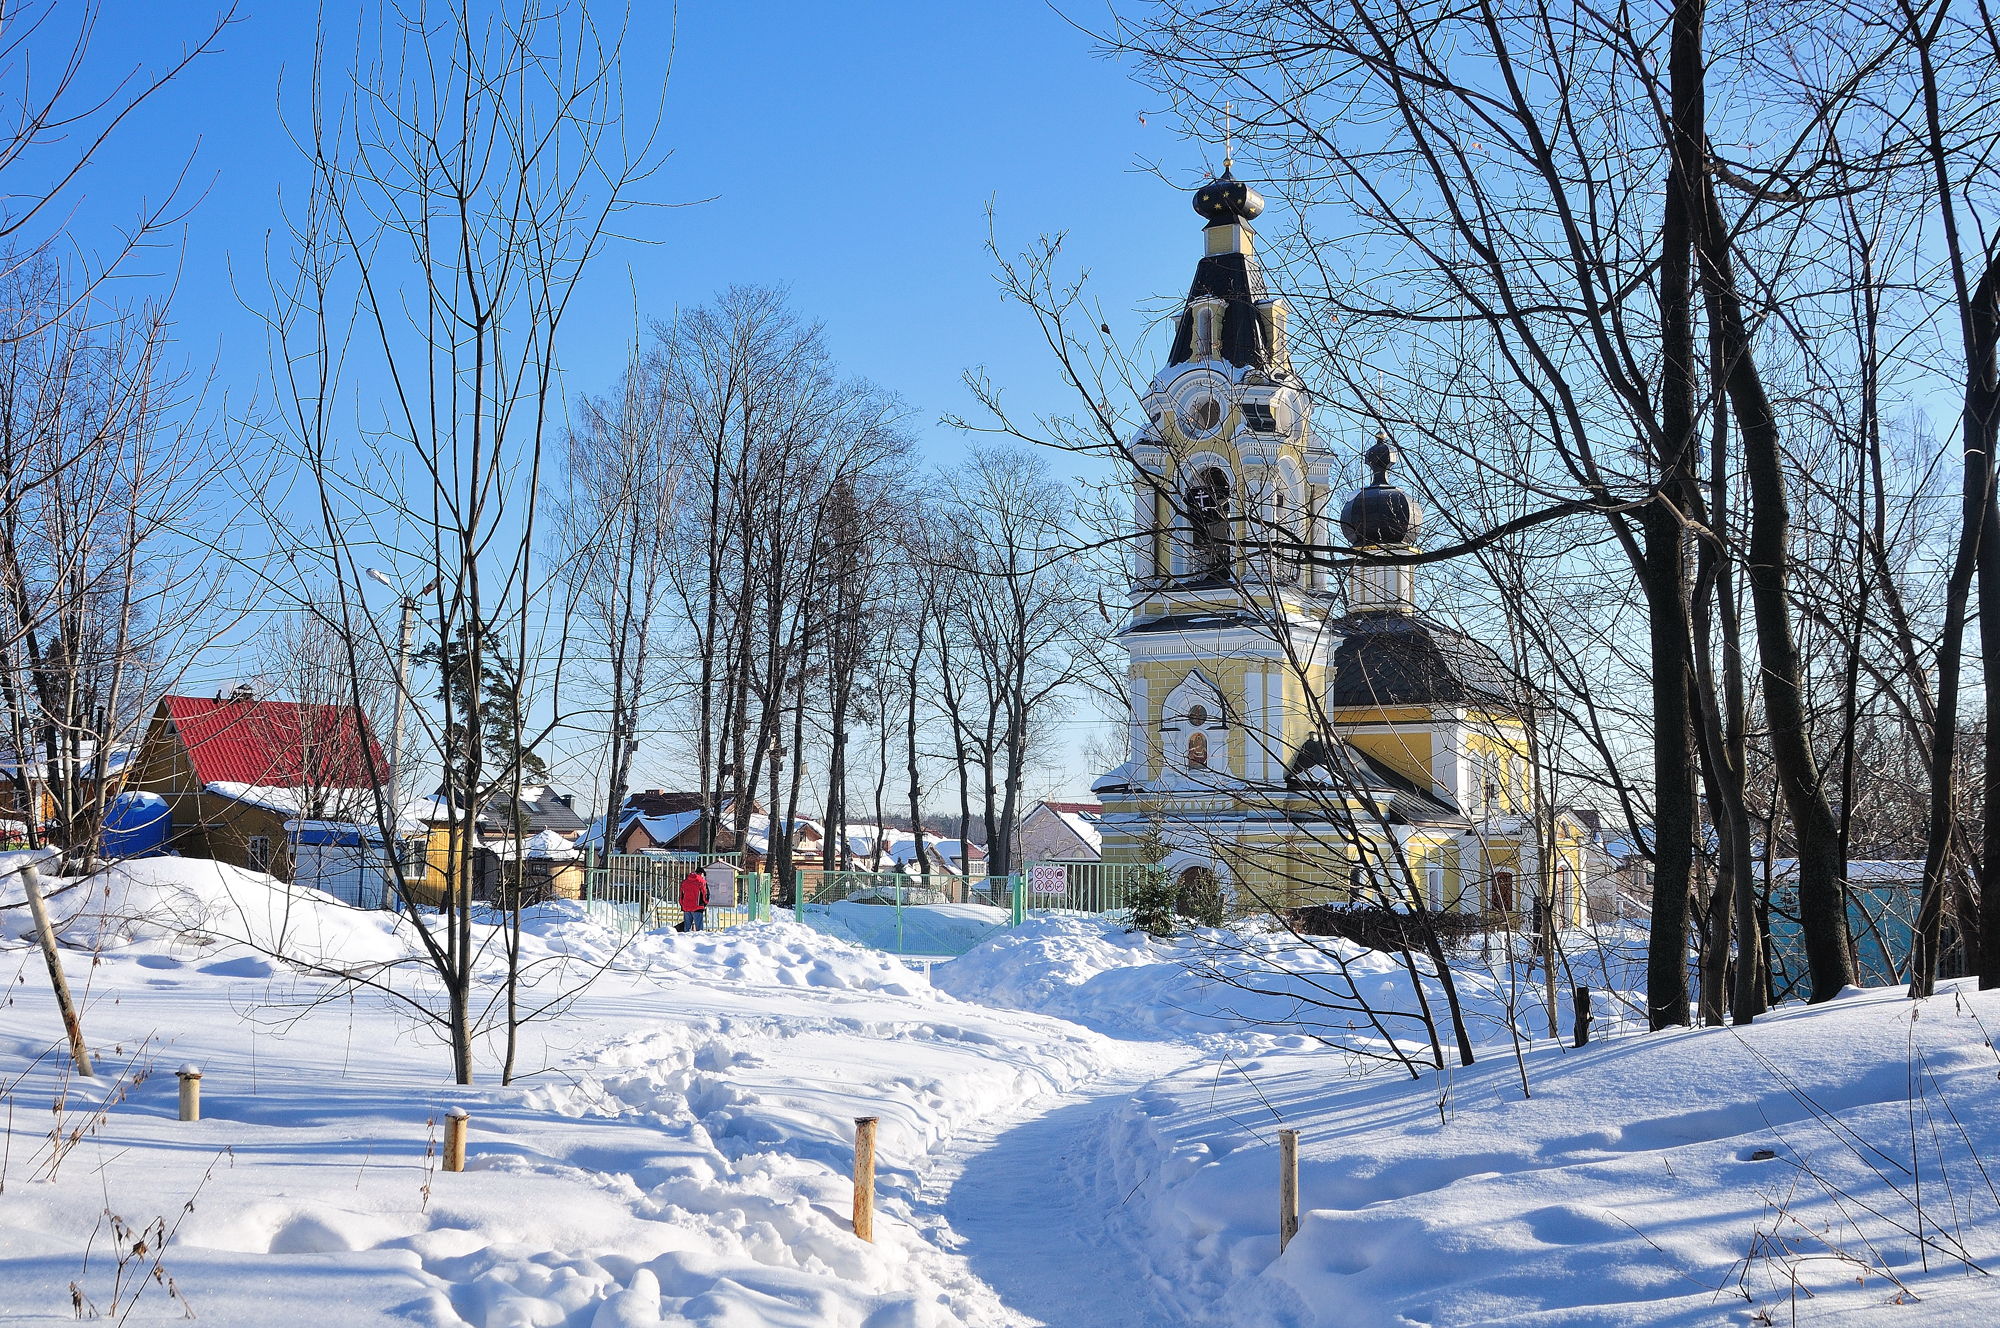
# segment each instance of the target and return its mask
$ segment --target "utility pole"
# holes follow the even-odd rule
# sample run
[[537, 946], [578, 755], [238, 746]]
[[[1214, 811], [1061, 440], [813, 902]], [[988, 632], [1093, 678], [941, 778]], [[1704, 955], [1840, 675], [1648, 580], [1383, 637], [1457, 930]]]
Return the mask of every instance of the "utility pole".
[[400, 782], [403, 735], [415, 620], [419, 602], [414, 595], [404, 594], [401, 600], [401, 614], [396, 693], [394, 698], [389, 771], [389, 785], [392, 814], [399, 819], [402, 811]]
[[[397, 874], [399, 883], [404, 880], [400, 830], [402, 807], [401, 793], [402, 752], [415, 621], [420, 596], [430, 594], [440, 582], [436, 578], [414, 595], [404, 591], [400, 598], [401, 615], [391, 739], [387, 775], [387, 813], [385, 817], [390, 842], [387, 847], [393, 871]], [[373, 567], [365, 570], [369, 577], [385, 587], [396, 588], [391, 578]]]

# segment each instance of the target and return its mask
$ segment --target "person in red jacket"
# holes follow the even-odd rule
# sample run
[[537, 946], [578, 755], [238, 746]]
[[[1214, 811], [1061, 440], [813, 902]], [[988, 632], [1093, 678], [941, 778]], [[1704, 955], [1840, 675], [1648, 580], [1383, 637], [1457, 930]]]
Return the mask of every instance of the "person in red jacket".
[[709, 896], [708, 884], [704, 873], [699, 868], [691, 870], [679, 885], [679, 902], [683, 919], [677, 930], [685, 932], [704, 930], [704, 916]]

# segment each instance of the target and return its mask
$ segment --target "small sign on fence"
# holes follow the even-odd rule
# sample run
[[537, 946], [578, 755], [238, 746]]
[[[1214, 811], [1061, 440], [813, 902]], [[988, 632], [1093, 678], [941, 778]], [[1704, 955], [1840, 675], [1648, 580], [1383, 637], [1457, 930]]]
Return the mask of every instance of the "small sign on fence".
[[1033, 866], [1030, 873], [1030, 891], [1038, 895], [1065, 895], [1068, 888], [1066, 866], [1060, 863], [1046, 863]]
[[736, 870], [730, 863], [718, 861], [709, 864], [705, 870], [709, 891], [709, 907], [717, 909], [734, 909], [737, 905]]

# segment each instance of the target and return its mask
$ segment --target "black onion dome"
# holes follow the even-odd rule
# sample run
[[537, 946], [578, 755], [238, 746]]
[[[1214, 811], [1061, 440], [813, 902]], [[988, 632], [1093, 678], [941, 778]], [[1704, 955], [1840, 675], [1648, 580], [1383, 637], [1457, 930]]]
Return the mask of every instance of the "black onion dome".
[[1422, 510], [1404, 491], [1389, 482], [1387, 472], [1400, 458], [1386, 437], [1380, 436], [1364, 458], [1375, 473], [1373, 482], [1353, 496], [1342, 511], [1340, 524], [1350, 546], [1401, 545], [1410, 543], [1412, 534], [1422, 523]]
[[1253, 220], [1264, 211], [1265, 203], [1261, 195], [1248, 185], [1235, 179], [1227, 164], [1222, 175], [1196, 191], [1193, 197], [1193, 208], [1212, 226]]

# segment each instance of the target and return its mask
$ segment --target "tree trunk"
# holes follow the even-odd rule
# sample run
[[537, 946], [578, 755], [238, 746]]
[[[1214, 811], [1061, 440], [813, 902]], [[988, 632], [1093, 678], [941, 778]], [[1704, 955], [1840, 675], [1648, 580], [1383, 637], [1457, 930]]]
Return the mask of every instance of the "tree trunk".
[[1696, 235], [1712, 317], [1719, 319], [1727, 361], [1726, 386], [1740, 428], [1752, 499], [1748, 564], [1773, 762], [1797, 836], [1801, 925], [1815, 1003], [1830, 999], [1855, 980], [1845, 921], [1844, 863], [1839, 860], [1838, 830], [1811, 746], [1801, 687], [1801, 665], [1792, 628], [1789, 586], [1789, 512], [1778, 426], [1753, 358], [1726, 249], [1727, 235], [1712, 186], [1704, 191], [1704, 223]]
[[1693, 486], [1691, 456], [1695, 425], [1695, 388], [1690, 255], [1697, 203], [1693, 183], [1699, 171], [1705, 109], [1702, 82], [1701, 0], [1681, 0], [1674, 9], [1670, 53], [1672, 158], [1665, 196], [1659, 283], [1663, 364], [1661, 379], [1662, 454], [1657, 496], [1643, 514], [1645, 591], [1649, 605], [1655, 759], [1654, 897], [1647, 974], [1649, 1026], [1655, 1030], [1688, 1023], [1688, 915], [1697, 820], [1691, 714], [1691, 626], [1683, 519], [1690, 511]]

